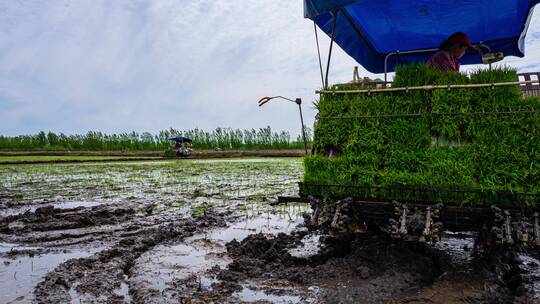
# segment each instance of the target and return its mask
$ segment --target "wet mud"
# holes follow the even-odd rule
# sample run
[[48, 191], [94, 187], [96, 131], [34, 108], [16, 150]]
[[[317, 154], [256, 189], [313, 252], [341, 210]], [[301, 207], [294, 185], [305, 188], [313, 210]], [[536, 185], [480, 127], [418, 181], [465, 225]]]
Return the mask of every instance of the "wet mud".
[[28, 245], [9, 248], [7, 244], [0, 254], [4, 261], [15, 263], [31, 256], [45, 256], [59, 252], [66, 260], [44, 273], [32, 292], [32, 301], [36, 303], [308, 303], [358, 303], [359, 298], [364, 303], [535, 303], [535, 293], [538, 283], [538, 260], [527, 254], [515, 254], [502, 251], [480, 259], [473, 254], [473, 237], [450, 239], [435, 246], [395, 242], [382, 233], [366, 233], [339, 237], [326, 235], [304, 228], [302, 216], [280, 215], [276, 212], [254, 212], [245, 216], [232, 212], [210, 213], [196, 219], [180, 217], [164, 220], [160, 223], [144, 212], [112, 205], [61, 209], [45, 207], [1, 218], [0, 230], [4, 239]]
[[[205, 172], [197, 164], [152, 172], [156, 165], [151, 163], [134, 168], [146, 174], [139, 179], [122, 175], [126, 168], [108, 174], [126, 185], [77, 184], [65, 187], [60, 193], [78, 193], [77, 197], [59, 198], [43, 189], [43, 182], [36, 178], [28, 184], [24, 178], [12, 177], [0, 193], [0, 303], [539, 303], [540, 287], [540, 260], [536, 251], [493, 250], [488, 253], [475, 251], [475, 233], [459, 234], [445, 233], [446, 239], [436, 244], [405, 243], [393, 240], [379, 230], [341, 235], [328, 235], [305, 222], [312, 210], [308, 204], [270, 205], [277, 195], [294, 193], [299, 174], [298, 166], [284, 165], [274, 161], [260, 163], [253, 161], [212, 165], [212, 174], [222, 174], [223, 179], [203, 179]], [[177, 186], [165, 177], [169, 172], [180, 176], [187, 185]], [[24, 199], [17, 198], [19, 189], [27, 189], [39, 194], [23, 193]], [[103, 196], [104, 191], [84, 190], [105, 187], [113, 192]], [[230, 166], [238, 166], [242, 173], [234, 173]], [[78, 178], [77, 171], [64, 180]]]
[[385, 235], [367, 233], [347, 238], [322, 237], [318, 254], [298, 257], [291, 254], [304, 237], [304, 233], [287, 235], [281, 234], [273, 238], [260, 234], [250, 236], [241, 242], [233, 241], [227, 244], [228, 253], [234, 259], [227, 268], [220, 271], [217, 277], [226, 282], [225, 287], [231, 291], [239, 291], [251, 282], [261, 282], [257, 288], [271, 295], [286, 295], [299, 297], [299, 303], [537, 303], [538, 267], [537, 260], [507, 251], [491, 252], [489, 257], [476, 257], [470, 248], [472, 240], [449, 239], [436, 245], [398, 243], [389, 239]]

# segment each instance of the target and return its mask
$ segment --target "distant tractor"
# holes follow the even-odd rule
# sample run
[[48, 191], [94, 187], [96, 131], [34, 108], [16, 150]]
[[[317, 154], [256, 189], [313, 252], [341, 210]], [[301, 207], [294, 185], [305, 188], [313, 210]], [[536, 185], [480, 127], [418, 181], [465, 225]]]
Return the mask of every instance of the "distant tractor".
[[175, 146], [171, 150], [175, 153], [176, 157], [183, 157], [190, 156], [193, 150], [192, 147], [192, 139], [186, 137], [180, 136], [175, 136], [177, 137], [172, 137], [167, 140], [175, 141]]

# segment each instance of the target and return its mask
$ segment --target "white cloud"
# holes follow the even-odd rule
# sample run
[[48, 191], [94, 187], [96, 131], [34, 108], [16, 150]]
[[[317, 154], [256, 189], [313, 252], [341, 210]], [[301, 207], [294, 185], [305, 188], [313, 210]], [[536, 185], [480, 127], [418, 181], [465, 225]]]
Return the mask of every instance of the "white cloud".
[[[255, 102], [264, 95], [281, 95], [303, 98], [307, 124], [312, 123], [315, 112], [309, 105], [316, 97], [313, 91], [321, 86], [312, 23], [303, 18], [302, 1], [250, 0], [235, 1], [219, 0], [183, 1], [173, 0], [146, 1], [138, 0], [78, 0], [18, 1], [0, 0], [0, 134], [20, 134], [46, 130], [79, 134], [91, 130], [110, 132], [136, 131], [155, 131], [171, 127], [185, 129], [198, 127], [208, 129], [218, 127], [249, 128], [269, 125], [296, 133], [299, 129], [298, 113], [294, 105], [283, 102], [270, 103], [260, 110]], [[538, 68], [540, 49], [540, 25], [534, 17], [527, 37], [527, 59], [507, 59], [509, 63], [525, 68]], [[350, 80], [355, 62], [336, 47], [332, 64], [331, 75], [334, 82]], [[320, 37], [323, 50], [328, 48], [328, 38]]]

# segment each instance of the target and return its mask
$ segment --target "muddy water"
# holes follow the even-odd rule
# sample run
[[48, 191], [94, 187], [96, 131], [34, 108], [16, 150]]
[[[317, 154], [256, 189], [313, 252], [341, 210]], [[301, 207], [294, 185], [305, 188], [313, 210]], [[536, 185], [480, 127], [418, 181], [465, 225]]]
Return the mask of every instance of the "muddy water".
[[525, 284], [529, 290], [533, 291], [533, 299], [540, 303], [540, 262], [537, 258], [522, 254], [518, 256], [519, 266], [521, 270], [524, 274], [524, 278]]
[[[210, 287], [219, 280], [202, 274], [215, 266], [227, 267], [224, 244], [234, 238], [241, 239], [254, 232], [290, 231], [299, 221], [277, 210], [270, 212], [266, 203], [277, 196], [294, 194], [301, 174], [301, 162], [297, 159], [251, 159], [244, 161], [185, 161], [106, 164], [43, 165], [23, 166], [0, 166], [0, 241], [6, 242], [4, 252], [16, 247], [16, 253], [2, 254], [1, 291], [7, 290], [0, 302], [15, 300], [27, 303], [34, 292], [37, 301], [67, 303], [147, 302], [152, 297], [144, 292], [164, 289], [171, 284], [195, 274], [200, 277], [199, 284]], [[192, 209], [200, 204], [208, 204], [211, 217], [191, 220]], [[108, 248], [100, 251], [91, 248]], [[137, 276], [140, 271], [145, 277]]]
[[282, 295], [269, 294], [264, 291], [252, 289], [251, 287], [243, 286], [242, 290], [238, 292], [233, 293], [232, 297], [240, 299], [241, 301], [250, 302], [264, 302], [284, 304], [293, 303], [300, 303], [304, 300], [300, 296]]
[[301, 240], [301, 244], [296, 247], [289, 249], [288, 252], [291, 256], [299, 258], [309, 258], [316, 255], [320, 252], [322, 244], [321, 243], [321, 235], [315, 233], [304, 236]]
[[229, 296], [223, 296], [216, 286], [219, 282], [216, 270], [226, 268], [232, 260], [227, 254], [226, 243], [236, 240], [241, 241], [250, 235], [260, 233], [271, 236], [280, 233], [289, 233], [303, 223], [301, 213], [310, 210], [306, 204], [295, 204], [278, 210], [270, 210], [268, 206], [260, 209], [260, 205], [247, 206], [245, 211], [233, 218], [234, 222], [229, 222], [225, 228], [212, 228], [202, 233], [196, 234], [184, 240], [180, 243], [167, 244], [158, 246], [144, 254], [135, 262], [130, 279], [129, 284], [143, 294], [145, 301], [154, 302], [165, 302], [178, 300], [187, 294], [202, 300], [214, 297], [218, 298], [222, 301], [268, 301], [274, 303], [299, 303], [300, 297], [285, 295], [273, 295], [261, 290], [262, 286], [246, 285], [240, 290]]
[[[68, 250], [61, 250], [44, 253], [40, 253], [44, 248], [30, 247], [23, 247], [12, 244], [0, 243], [0, 280], [2, 287], [0, 293], [0, 303], [29, 303], [33, 298], [33, 291], [39, 281], [50, 271], [62, 263], [70, 259], [88, 257], [104, 248], [83, 248]], [[9, 252], [13, 253], [18, 251], [29, 252], [36, 252], [29, 256], [25, 254], [11, 256]]]

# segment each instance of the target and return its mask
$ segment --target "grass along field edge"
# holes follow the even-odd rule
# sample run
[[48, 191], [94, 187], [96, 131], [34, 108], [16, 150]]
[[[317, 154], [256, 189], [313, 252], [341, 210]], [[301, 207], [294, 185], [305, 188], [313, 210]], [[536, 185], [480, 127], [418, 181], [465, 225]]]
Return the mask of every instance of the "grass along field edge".
[[[132, 152], [126, 153], [111, 154], [110, 152], [104, 152], [101, 154], [98, 152], [22, 152], [11, 152], [13, 153], [2, 152], [0, 155], [0, 165], [27, 164], [58, 163], [102, 162], [131, 161], [166, 160], [172, 160], [168, 158], [161, 157], [162, 152], [153, 152], [156, 154], [151, 154], [147, 152], [137, 153]], [[300, 150], [271, 150], [267, 151], [200, 151], [194, 152], [191, 156], [181, 158], [184, 159], [230, 158], [249, 157], [300, 157], [304, 156], [304, 151]]]

